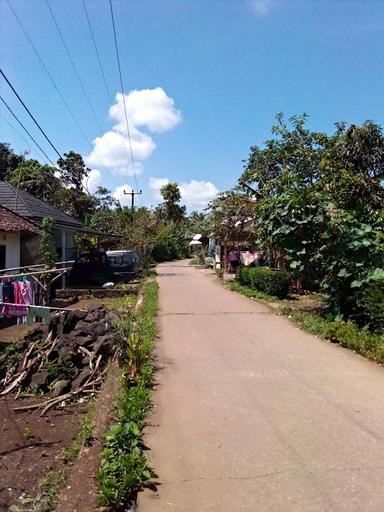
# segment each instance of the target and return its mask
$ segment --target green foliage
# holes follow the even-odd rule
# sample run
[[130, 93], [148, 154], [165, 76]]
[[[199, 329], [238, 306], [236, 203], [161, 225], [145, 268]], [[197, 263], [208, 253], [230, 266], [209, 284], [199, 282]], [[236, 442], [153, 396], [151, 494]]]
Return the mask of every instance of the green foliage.
[[42, 233], [40, 238], [39, 249], [40, 256], [43, 262], [48, 268], [52, 268], [57, 260], [57, 254], [55, 246], [54, 233], [54, 221], [52, 217], [48, 216], [43, 218], [42, 223]]
[[356, 302], [356, 312], [354, 317], [359, 325], [368, 325], [371, 330], [384, 333], [384, 279], [380, 279], [375, 281], [370, 281], [364, 285], [358, 294]]
[[369, 332], [368, 328], [359, 328], [356, 324], [351, 321], [331, 320], [312, 313], [297, 312], [287, 308], [282, 311], [291, 318], [301, 327], [311, 333], [323, 338], [339, 344], [356, 352], [380, 363], [384, 363], [384, 336]]
[[[151, 354], [156, 334], [156, 326], [155, 319], [157, 312], [157, 284], [153, 281], [149, 281], [144, 284], [143, 293], [143, 303], [135, 316], [130, 315], [126, 318], [122, 318], [118, 327], [119, 336], [124, 338], [129, 337], [131, 343], [134, 336], [134, 351], [131, 345], [124, 353], [124, 364], [130, 377], [122, 382], [119, 400], [118, 417], [118, 422], [109, 429], [107, 433], [102, 454], [102, 463], [98, 475], [101, 503], [116, 509], [122, 509], [133, 497], [136, 492], [141, 489], [144, 483], [156, 476], [149, 467], [147, 459], [143, 452], [142, 433], [145, 418], [150, 406], [150, 393], [147, 387], [150, 382], [152, 374]], [[132, 383], [132, 369], [135, 365], [135, 379]]]
[[181, 223], [184, 217], [186, 209], [185, 206], [180, 206], [181, 195], [180, 190], [177, 183], [168, 183], [161, 188], [160, 192], [162, 196], [164, 201], [163, 205], [159, 208], [158, 212], [159, 216], [163, 216], [166, 220], [177, 223]]
[[28, 426], [27, 428], [26, 426], [23, 432], [23, 437], [28, 440], [33, 438], [35, 437], [32, 428]]
[[0, 180], [9, 180], [12, 173], [18, 166], [22, 160], [22, 156], [16, 155], [8, 143], [0, 143]]
[[[263, 149], [253, 145], [238, 187], [256, 200], [257, 238], [272, 265], [288, 269], [306, 288], [315, 289], [320, 286], [327, 295], [329, 311], [337, 318], [353, 318], [358, 309], [357, 300], [362, 286], [379, 275], [384, 267], [384, 243], [383, 227], [384, 190], [383, 186], [384, 168], [384, 137], [381, 127], [369, 121], [360, 126], [338, 123], [334, 134], [329, 136], [308, 130], [305, 126], [306, 116], [292, 117], [288, 124], [280, 113], [272, 130], [274, 137], [266, 142]], [[366, 317], [365, 321], [374, 328], [374, 320]]]
[[275, 270], [264, 267], [243, 267], [238, 270], [236, 277], [240, 284], [274, 297], [281, 299], [287, 298], [292, 285], [290, 276], [287, 272]]
[[158, 233], [157, 240], [152, 251], [152, 256], [157, 262], [177, 260], [185, 257], [187, 252], [186, 233], [185, 229], [181, 226], [175, 223], [171, 223], [163, 226], [158, 229]]
[[65, 475], [64, 471], [54, 471], [51, 467], [44, 476], [40, 479], [38, 486], [39, 491], [33, 510], [35, 512], [52, 512], [56, 506], [59, 496], [61, 486], [65, 480]]
[[9, 180], [14, 186], [18, 186], [23, 190], [46, 202], [51, 203], [55, 203], [55, 198], [61, 187], [60, 179], [55, 176], [57, 170], [55, 167], [47, 165], [41, 165], [37, 160], [31, 159], [21, 162], [19, 165], [9, 176]]
[[253, 289], [248, 286], [242, 285], [238, 282], [234, 281], [231, 281], [227, 283], [230, 289], [241, 294], [250, 298], [261, 299], [270, 302], [275, 302], [278, 300], [276, 296], [269, 295], [263, 292], [259, 291]]

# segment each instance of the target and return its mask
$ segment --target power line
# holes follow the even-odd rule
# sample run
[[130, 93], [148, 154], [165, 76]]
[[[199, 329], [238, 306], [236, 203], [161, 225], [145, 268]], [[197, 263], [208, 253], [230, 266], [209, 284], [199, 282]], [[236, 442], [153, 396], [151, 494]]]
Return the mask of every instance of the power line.
[[0, 72], [3, 77], [16, 96], [30, 116], [45, 138], [54, 150], [59, 157], [60, 158], [62, 158], [62, 156], [48, 137], [45, 132], [30, 111], [13, 86], [8, 79], [2, 70], [0, 68]]
[[82, 135], [88, 144], [90, 144], [90, 141], [83, 130], [80, 124], [69, 105], [65, 99], [61, 91], [55, 81], [52, 75], [49, 71], [42, 58], [40, 54], [24, 26], [22, 22], [14, 8], [9, 0], [6, 0], [17, 21], [25, 35], [33, 50], [40, 63], [53, 86], [57, 92], [62, 101], [73, 120], [77, 126]]
[[17, 130], [15, 126], [12, 125], [0, 112], [0, 116], [3, 121], [17, 134], [20, 139], [22, 139], [29, 150], [30, 152], [32, 151], [31, 147], [25, 137], [21, 134], [19, 130]]
[[71, 63], [72, 67], [80, 85], [89, 107], [101, 132], [102, 128], [94, 109], [91, 102], [85, 87], [82, 81], [79, 73], [70, 53], [69, 49], [66, 43], [62, 33], [55, 16], [51, 7], [48, 0], [46, 0], [47, 5], [59, 36], [63, 44], [66, 53]]
[[137, 192], [139, 190], [134, 159], [133, 157], [132, 144], [129, 127], [125, 98], [123, 81], [121, 68], [119, 52], [117, 39], [115, 23], [113, 8], [112, 4], [112, 0], [109, 0], [112, 23], [114, 36], [115, 48], [119, 74], [121, 90], [123, 101], [124, 112], [128, 139], [129, 143], [129, 147], [132, 165]]
[[23, 124], [9, 106], [6, 102], [3, 97], [0, 96], [0, 99], [6, 107], [11, 114], [15, 119], [28, 135], [42, 153], [52, 165], [56, 167], [56, 166], [41, 147], [38, 143]]
[[111, 104], [113, 103], [112, 96], [109, 88], [107, 82], [103, 67], [98, 49], [95, 38], [90, 19], [86, 5], [85, 0], [82, 0], [83, 5], [88, 25], [96, 54], [100, 69], [105, 87], [107, 94]]

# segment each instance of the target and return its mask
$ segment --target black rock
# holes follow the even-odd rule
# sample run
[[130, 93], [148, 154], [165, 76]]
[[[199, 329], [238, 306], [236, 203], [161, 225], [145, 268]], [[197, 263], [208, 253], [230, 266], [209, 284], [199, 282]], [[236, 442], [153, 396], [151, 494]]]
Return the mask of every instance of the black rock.
[[72, 385], [72, 389], [76, 389], [84, 384], [91, 372], [90, 368], [84, 368], [74, 380], [73, 379]]
[[35, 388], [39, 388], [45, 385], [47, 380], [48, 375], [48, 371], [44, 370], [40, 370], [32, 375], [30, 386]]
[[54, 398], [64, 394], [70, 390], [71, 388], [71, 382], [68, 380], [59, 380], [54, 384], [52, 389], [52, 393], [51, 393]]
[[80, 320], [76, 325], [74, 330], [73, 333], [75, 336], [86, 336], [90, 335], [92, 336], [94, 332], [93, 324], [83, 321], [85, 320]]
[[86, 346], [93, 342], [93, 338], [91, 335], [87, 335], [85, 336], [76, 336], [74, 339], [75, 343], [80, 346]]

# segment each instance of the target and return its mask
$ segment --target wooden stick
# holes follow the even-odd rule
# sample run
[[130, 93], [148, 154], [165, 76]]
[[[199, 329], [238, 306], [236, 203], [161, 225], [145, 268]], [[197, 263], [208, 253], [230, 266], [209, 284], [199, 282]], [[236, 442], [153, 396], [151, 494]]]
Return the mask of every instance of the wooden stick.
[[5, 275], [0, 275], [0, 279], [12, 279], [20, 277], [33, 276], [46, 274], [55, 273], [65, 273], [72, 269], [72, 267], [66, 267], [68, 268], [55, 269], [45, 270], [33, 272], [15, 274]]

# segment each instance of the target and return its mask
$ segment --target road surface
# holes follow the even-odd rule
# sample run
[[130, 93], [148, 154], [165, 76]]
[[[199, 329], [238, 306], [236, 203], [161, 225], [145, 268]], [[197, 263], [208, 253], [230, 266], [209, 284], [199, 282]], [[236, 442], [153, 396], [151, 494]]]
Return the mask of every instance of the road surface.
[[341, 347], [318, 339], [299, 330], [287, 318], [276, 315], [266, 307], [226, 289], [209, 272], [189, 267], [186, 262], [164, 264], [159, 267], [160, 303], [159, 323], [160, 335], [157, 346], [158, 384], [153, 396], [154, 406], [145, 434], [152, 466], [159, 476], [157, 492], [147, 490], [139, 495], [139, 512], [209, 512], [384, 512], [384, 369]]

